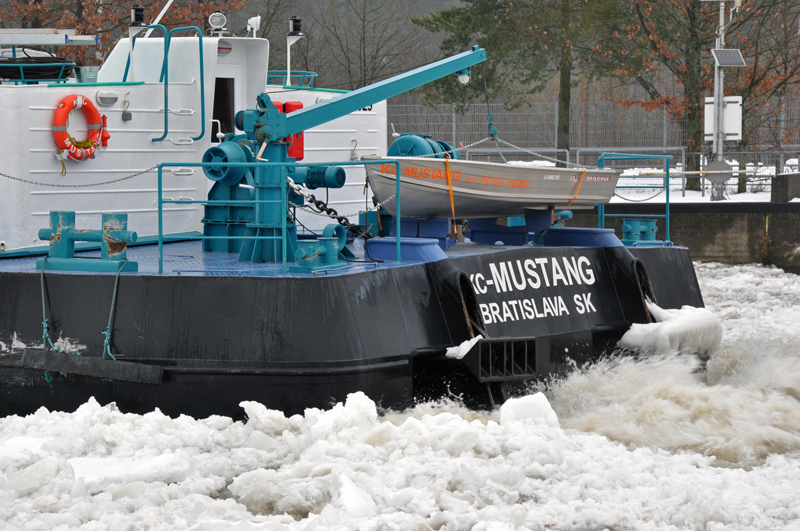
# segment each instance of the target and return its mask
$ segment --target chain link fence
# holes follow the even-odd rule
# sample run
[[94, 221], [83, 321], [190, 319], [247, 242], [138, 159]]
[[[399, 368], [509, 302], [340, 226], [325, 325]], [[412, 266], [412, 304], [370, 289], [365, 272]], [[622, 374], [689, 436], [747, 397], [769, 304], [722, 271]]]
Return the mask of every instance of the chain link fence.
[[[388, 121], [397, 133], [410, 133], [426, 134], [455, 145], [472, 143], [487, 136], [490, 113], [492, 122], [498, 131], [498, 136], [511, 143], [527, 149], [555, 149], [557, 145], [558, 103], [545, 103], [533, 104], [509, 111], [499, 104], [472, 104], [463, 115], [457, 112], [454, 106], [448, 105], [425, 106], [393, 103], [388, 104]], [[681, 139], [685, 137], [686, 119], [674, 120], [662, 111], [646, 112], [638, 108], [625, 108], [612, 102], [573, 103], [570, 121], [570, 146], [575, 147], [612, 146], [642, 147], [682, 145]]]
[[[458, 113], [453, 105], [423, 106], [419, 104], [393, 104], [390, 99], [388, 107], [388, 121], [397, 133], [427, 134], [455, 145], [472, 143], [487, 136], [489, 115], [501, 138], [518, 146], [529, 149], [556, 149], [557, 143], [558, 103], [535, 103], [508, 111], [502, 104], [471, 104], [464, 113]], [[625, 107], [614, 102], [601, 102], [579, 102], [571, 104], [570, 129], [570, 145], [572, 149], [606, 146], [618, 149], [624, 147], [686, 147], [687, 118], [675, 119], [662, 110], [647, 112], [637, 107]], [[751, 137], [749, 145], [758, 146], [758, 151], [776, 151], [780, 138], [784, 149], [796, 150], [800, 144], [800, 103], [793, 100], [765, 118], [757, 115], [753, 110], [752, 123], [744, 124]]]
[[[685, 192], [686, 178], [699, 178], [702, 196], [709, 192], [710, 184], [705, 178], [679, 174], [689, 168], [705, 169], [710, 153], [689, 153], [686, 147], [687, 120], [673, 118], [661, 109], [648, 113], [637, 107], [625, 107], [613, 102], [572, 102], [570, 121], [570, 153], [557, 149], [558, 103], [537, 103], [507, 111], [502, 104], [472, 104], [461, 114], [451, 105], [424, 106], [417, 104], [394, 104], [390, 101], [387, 110], [390, 132], [425, 134], [458, 147], [471, 144], [487, 137], [490, 122], [498, 131], [497, 137], [523, 149], [509, 149], [497, 143], [487, 143], [464, 152], [465, 158], [494, 162], [509, 160], [536, 160], [527, 150], [585, 165], [595, 165], [600, 152], [611, 151], [672, 155], [670, 187], [672, 192]], [[725, 184], [727, 193], [748, 192], [769, 192], [772, 174], [800, 170], [800, 104], [793, 100], [781, 106], [779, 113], [751, 128], [753, 141], [761, 143], [762, 150], [744, 152], [726, 151], [726, 159], [738, 172]], [[642, 186], [642, 193], [650, 193], [646, 188], [663, 186], [663, 160], [638, 160], [614, 163], [625, 172], [620, 184]], [[784, 143], [782, 151], [775, 148], [779, 137]]]

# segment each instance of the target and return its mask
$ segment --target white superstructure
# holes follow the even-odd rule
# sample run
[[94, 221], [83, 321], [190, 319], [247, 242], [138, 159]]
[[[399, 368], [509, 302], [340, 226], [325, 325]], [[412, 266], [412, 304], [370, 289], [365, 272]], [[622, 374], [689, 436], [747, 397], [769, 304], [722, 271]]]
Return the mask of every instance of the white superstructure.
[[[128, 38], [120, 40], [98, 72], [96, 83], [64, 83], [14, 84], [8, 81], [0, 85], [0, 114], [5, 125], [0, 134], [0, 256], [23, 252], [47, 244], [38, 240], [38, 230], [48, 226], [48, 212], [55, 210], [75, 211], [77, 228], [100, 229], [102, 212], [128, 212], [128, 227], [144, 241], [157, 236], [157, 172], [151, 168], [162, 162], [200, 162], [206, 149], [216, 142], [217, 123], [224, 132], [241, 133], [231, 129], [236, 111], [254, 107], [257, 93], [268, 92], [274, 101], [301, 101], [305, 107], [336, 95], [337, 91], [267, 85], [269, 42], [261, 38], [203, 37], [203, 79], [200, 74], [198, 37], [172, 37], [168, 57], [168, 134], [159, 142], [164, 133], [164, 86], [161, 75], [164, 53], [164, 38], [153, 36], [135, 39], [133, 82], [123, 80], [128, 62], [130, 46]], [[368, 110], [362, 110], [306, 132], [304, 162], [350, 161], [354, 146], [356, 156], [386, 153], [386, 112], [385, 101]], [[62, 175], [62, 160], [53, 138], [53, 114], [60, 101], [71, 94], [86, 96], [107, 119], [108, 146], [99, 148], [94, 158], [84, 161], [63, 160], [66, 175]], [[204, 200], [211, 183], [199, 168], [165, 168], [164, 199]], [[196, 204], [164, 204], [164, 234], [183, 234], [202, 231], [203, 206]], [[364, 169], [347, 168], [348, 183], [343, 189], [330, 191], [330, 205], [344, 215], [364, 209]], [[88, 138], [87, 121], [79, 110], [71, 111], [67, 130], [76, 140]], [[309, 214], [300, 220], [311, 229], [322, 228], [329, 220]], [[205, 83], [205, 132], [202, 136], [201, 83]], [[141, 173], [146, 173], [110, 184], [95, 185]], [[81, 186], [65, 188], [51, 185]]]

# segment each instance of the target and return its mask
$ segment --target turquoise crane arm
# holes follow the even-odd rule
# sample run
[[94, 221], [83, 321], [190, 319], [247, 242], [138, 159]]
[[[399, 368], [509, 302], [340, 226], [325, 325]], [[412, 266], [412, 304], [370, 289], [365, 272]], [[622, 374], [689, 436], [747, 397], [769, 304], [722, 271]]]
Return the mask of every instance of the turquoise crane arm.
[[274, 141], [304, 131], [392, 97], [414, 89], [438, 79], [461, 71], [486, 60], [486, 51], [475, 45], [472, 50], [423, 66], [408, 72], [293, 112], [288, 114], [270, 112], [266, 122], [265, 140]]

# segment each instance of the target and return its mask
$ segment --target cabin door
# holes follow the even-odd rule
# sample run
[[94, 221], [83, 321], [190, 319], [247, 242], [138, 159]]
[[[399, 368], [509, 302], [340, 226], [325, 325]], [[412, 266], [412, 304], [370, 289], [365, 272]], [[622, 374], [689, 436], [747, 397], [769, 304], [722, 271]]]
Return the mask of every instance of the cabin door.
[[234, 124], [235, 113], [244, 108], [242, 98], [243, 77], [241, 65], [218, 65], [215, 83], [213, 110], [213, 120], [219, 120], [212, 123], [212, 130], [211, 143], [218, 143], [219, 141], [216, 135], [219, 130], [217, 126], [221, 126], [221, 133], [235, 133]]

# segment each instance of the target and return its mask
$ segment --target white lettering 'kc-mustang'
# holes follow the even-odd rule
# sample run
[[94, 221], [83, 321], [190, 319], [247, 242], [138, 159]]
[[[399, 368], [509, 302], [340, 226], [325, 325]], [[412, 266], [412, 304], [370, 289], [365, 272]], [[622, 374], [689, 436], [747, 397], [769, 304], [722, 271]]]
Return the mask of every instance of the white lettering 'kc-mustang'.
[[[570, 315], [572, 310], [580, 315], [597, 312], [592, 300], [592, 292], [574, 293], [569, 305], [562, 295], [556, 295], [532, 297], [527, 296], [531, 290], [572, 286], [591, 286], [597, 281], [590, 259], [584, 256], [553, 256], [548, 257], [521, 259], [489, 263], [489, 278], [482, 273], [475, 273], [469, 277], [479, 301], [479, 307], [485, 324], [500, 323]], [[517, 296], [511, 299], [494, 302], [480, 302], [481, 295], [502, 294]]]

